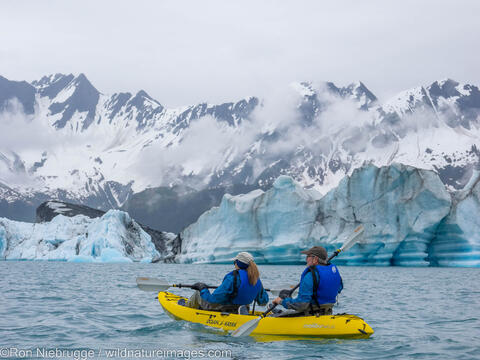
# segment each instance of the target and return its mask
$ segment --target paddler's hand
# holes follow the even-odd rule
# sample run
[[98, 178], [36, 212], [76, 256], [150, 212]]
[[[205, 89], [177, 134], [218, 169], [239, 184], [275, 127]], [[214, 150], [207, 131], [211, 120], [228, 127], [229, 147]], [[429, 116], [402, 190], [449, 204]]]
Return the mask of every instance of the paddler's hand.
[[282, 302], [282, 298], [279, 297], [275, 298], [272, 302], [273, 304], [280, 305]]
[[191, 290], [192, 289], [196, 290], [201, 291], [205, 288], [207, 288], [207, 285], [201, 282], [198, 282], [194, 284], [191, 286]]
[[291, 296], [291, 291], [289, 290], [281, 290], [279, 294], [279, 296], [282, 300], [283, 299], [287, 298]]

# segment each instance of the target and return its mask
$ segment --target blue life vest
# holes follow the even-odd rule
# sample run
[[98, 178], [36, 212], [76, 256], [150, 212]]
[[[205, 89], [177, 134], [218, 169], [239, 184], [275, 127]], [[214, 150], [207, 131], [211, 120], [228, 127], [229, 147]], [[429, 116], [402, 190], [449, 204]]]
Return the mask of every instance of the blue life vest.
[[[262, 288], [262, 284], [259, 279], [253, 287], [249, 282], [248, 278], [248, 274], [246, 270], [241, 269], [239, 270], [235, 270], [230, 273], [234, 275], [234, 293], [231, 295], [234, 295], [231, 301], [232, 304], [239, 305], [246, 305], [252, 303], [260, 292]], [[238, 275], [235, 274], [236, 271]]]
[[[314, 287], [314, 293], [315, 291], [315, 285], [317, 282], [316, 297], [317, 305], [335, 303], [337, 294], [343, 289], [342, 280], [337, 267], [333, 263], [325, 266], [317, 265], [311, 268], [316, 269], [315, 274], [312, 270], [312, 275]], [[301, 275], [301, 282], [305, 276], [312, 269], [307, 267]], [[312, 294], [312, 299], [311, 303], [316, 304], [315, 299], [315, 294]], [[315, 280], [314, 276], [316, 277], [316, 282]]]

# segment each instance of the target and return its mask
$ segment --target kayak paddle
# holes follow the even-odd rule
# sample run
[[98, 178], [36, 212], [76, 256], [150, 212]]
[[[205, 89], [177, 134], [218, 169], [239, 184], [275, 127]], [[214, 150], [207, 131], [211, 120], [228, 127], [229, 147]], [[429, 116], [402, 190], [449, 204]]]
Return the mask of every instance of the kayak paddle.
[[[256, 318], [251, 320], [247, 322], [231, 333], [231, 336], [236, 337], [247, 336], [251, 334], [255, 330], [259, 323], [261, 319], [265, 317], [269, 313], [275, 309], [278, 304], [275, 304], [266, 311], [261, 315]], [[358, 242], [359, 235], [363, 233], [364, 229], [362, 225], [361, 225], [356, 228], [352, 234], [344, 243], [341, 248], [336, 250], [327, 260], [327, 264], [335, 257], [342, 252], [347, 250], [351, 248], [354, 244]], [[300, 283], [293, 288], [289, 292], [289, 298], [300, 285]]]
[[[137, 285], [140, 290], [147, 291], [157, 292], [164, 291], [172, 287], [181, 288], [192, 288], [193, 285], [181, 284], [169, 284], [162, 280], [157, 278], [141, 277], [137, 277], [136, 280]], [[207, 286], [207, 288], [211, 289], [213, 288], [217, 288], [217, 286]]]
[[[193, 285], [181, 284], [169, 284], [162, 279], [145, 277], [137, 277], [136, 280], [137, 285], [140, 290], [151, 292], [156, 292], [165, 291], [172, 287], [179, 288], [192, 288]], [[264, 289], [270, 292], [277, 297], [282, 289]], [[215, 289], [219, 286], [207, 286], [207, 288], [211, 289]]]

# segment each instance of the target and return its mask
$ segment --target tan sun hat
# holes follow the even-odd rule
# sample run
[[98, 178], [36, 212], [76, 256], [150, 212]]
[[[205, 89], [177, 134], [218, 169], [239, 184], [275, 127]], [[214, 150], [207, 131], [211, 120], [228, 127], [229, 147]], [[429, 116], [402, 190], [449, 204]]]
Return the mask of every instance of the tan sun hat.
[[238, 260], [243, 263], [246, 264], [248, 264], [254, 260], [253, 256], [250, 253], [246, 252], [239, 252], [235, 257], [233, 260]]

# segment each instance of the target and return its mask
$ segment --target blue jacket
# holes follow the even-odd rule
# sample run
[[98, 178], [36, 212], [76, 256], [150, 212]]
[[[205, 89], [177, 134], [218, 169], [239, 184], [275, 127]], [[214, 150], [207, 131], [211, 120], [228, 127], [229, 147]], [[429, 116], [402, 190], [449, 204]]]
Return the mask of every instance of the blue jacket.
[[[334, 303], [336, 295], [342, 291], [343, 287], [342, 281], [338, 269], [335, 265], [320, 266], [320, 265], [315, 268], [317, 279], [317, 281], [320, 277], [317, 294], [317, 299], [319, 304]], [[312, 274], [308, 266], [302, 274], [300, 283], [299, 292], [297, 298], [287, 298], [283, 299], [282, 304], [285, 308], [288, 308], [290, 304], [301, 303], [310, 303], [315, 305], [316, 303], [313, 297], [313, 290], [314, 286], [313, 281]], [[325, 288], [325, 285], [329, 285], [329, 288]], [[334, 289], [330, 287], [334, 285]], [[336, 271], [332, 271], [333, 268]]]
[[[229, 272], [224, 278], [220, 286], [212, 293], [207, 289], [202, 289], [200, 294], [201, 298], [211, 303], [227, 305], [230, 304], [234, 304], [231, 297], [234, 291], [233, 284], [234, 286], [234, 277], [233, 272]], [[268, 303], [269, 299], [268, 295], [264, 289], [260, 280], [259, 279], [256, 285], [257, 287], [259, 284], [259, 290], [254, 300], [260, 305], [264, 305]], [[247, 271], [243, 270], [239, 270], [239, 277], [237, 281], [237, 289], [241, 288], [241, 273]], [[238, 294], [236, 298], [239, 298]]]

